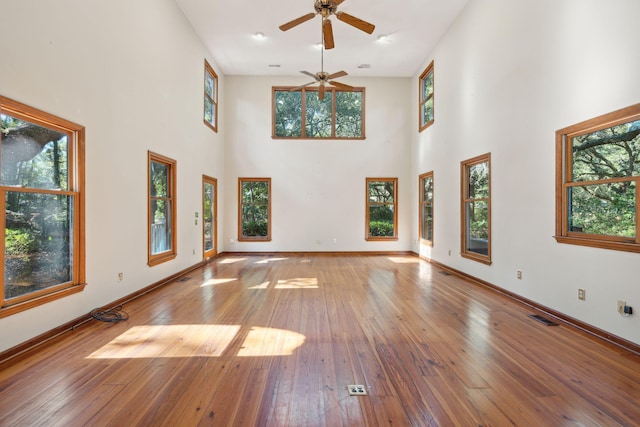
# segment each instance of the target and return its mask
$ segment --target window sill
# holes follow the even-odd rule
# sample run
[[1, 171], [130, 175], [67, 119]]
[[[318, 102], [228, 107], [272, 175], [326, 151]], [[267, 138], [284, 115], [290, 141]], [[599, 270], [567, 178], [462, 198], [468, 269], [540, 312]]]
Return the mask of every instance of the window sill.
[[632, 243], [613, 241], [607, 241], [590, 238], [585, 238], [562, 236], [554, 236], [554, 237], [558, 243], [569, 244], [605, 249], [629, 252], [640, 253], [640, 244]]
[[57, 291], [11, 305], [0, 308], [0, 318], [3, 318], [50, 302], [79, 292], [83, 291], [86, 284], [79, 284]]
[[461, 252], [460, 255], [464, 258], [465, 258], [482, 263], [487, 265], [491, 265], [493, 261], [489, 258], [491, 257], [465, 252]]

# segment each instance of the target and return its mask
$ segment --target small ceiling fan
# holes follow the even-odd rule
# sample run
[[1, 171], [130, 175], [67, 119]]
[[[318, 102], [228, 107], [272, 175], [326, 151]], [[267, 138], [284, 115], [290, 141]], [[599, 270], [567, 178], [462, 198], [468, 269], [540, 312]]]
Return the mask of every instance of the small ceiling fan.
[[318, 14], [322, 16], [322, 25], [324, 45], [326, 49], [331, 49], [335, 47], [331, 20], [328, 18], [334, 14], [338, 19], [360, 30], [369, 34], [373, 33], [375, 26], [372, 24], [344, 12], [337, 11], [337, 7], [346, 0], [315, 0], [314, 5], [315, 13], [310, 13], [302, 16], [280, 26], [280, 30], [286, 31], [298, 25], [311, 19]]
[[319, 100], [324, 100], [326, 87], [324, 86], [328, 84], [344, 91], [350, 91], [354, 89], [352, 86], [331, 80], [348, 75], [346, 71], [340, 71], [330, 74], [324, 71], [324, 42], [321, 47], [321, 71], [315, 74], [307, 71], [299, 71], [303, 74], [311, 77], [315, 80], [306, 84], [290, 89], [293, 91], [318, 83], [319, 85], [319, 91], [318, 96]]

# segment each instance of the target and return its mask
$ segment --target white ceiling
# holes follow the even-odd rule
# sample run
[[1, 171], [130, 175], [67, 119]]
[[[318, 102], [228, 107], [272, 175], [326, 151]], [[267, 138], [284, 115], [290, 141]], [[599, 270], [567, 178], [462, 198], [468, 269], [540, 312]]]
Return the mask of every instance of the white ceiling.
[[[314, 0], [281, 0], [271, 1], [249, 0], [175, 0], [211, 53], [219, 72], [228, 75], [298, 75], [299, 71], [304, 70], [314, 73], [320, 71], [321, 51], [317, 45], [321, 40], [321, 19], [319, 15], [285, 32], [278, 30], [280, 25], [313, 11]], [[421, 72], [420, 68], [429, 57], [430, 52], [469, 0], [346, 0], [337, 9], [376, 25], [375, 30], [371, 36], [331, 16], [336, 48], [324, 52], [324, 70], [331, 73], [341, 70], [347, 71], [351, 76], [409, 77]], [[266, 36], [260, 40], [253, 35], [259, 31]], [[378, 37], [388, 35], [388, 41], [379, 41]], [[370, 68], [357, 68], [363, 64], [369, 64]]]

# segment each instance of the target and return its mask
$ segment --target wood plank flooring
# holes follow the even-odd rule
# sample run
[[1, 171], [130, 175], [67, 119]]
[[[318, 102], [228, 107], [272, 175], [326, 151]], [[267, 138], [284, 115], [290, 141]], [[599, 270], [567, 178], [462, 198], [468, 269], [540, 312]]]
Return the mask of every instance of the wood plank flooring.
[[[640, 426], [640, 358], [564, 325], [548, 327], [527, 317], [534, 311], [497, 294], [440, 271], [435, 266], [411, 256], [329, 256], [303, 255], [224, 256], [188, 274], [189, 280], [171, 284], [125, 305], [130, 320], [114, 324], [92, 321], [32, 352], [0, 367], [0, 426], [541, 426]], [[347, 384], [365, 385], [368, 396], [348, 396]]]

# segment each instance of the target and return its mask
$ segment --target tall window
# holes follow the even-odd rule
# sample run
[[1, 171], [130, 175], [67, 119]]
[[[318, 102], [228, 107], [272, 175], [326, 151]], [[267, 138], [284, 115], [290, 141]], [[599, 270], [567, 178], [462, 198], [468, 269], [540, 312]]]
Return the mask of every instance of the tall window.
[[490, 154], [486, 154], [461, 162], [462, 207], [461, 256], [476, 260], [487, 264], [491, 264], [491, 214], [490, 191]]
[[239, 220], [238, 241], [271, 241], [271, 178], [239, 178]]
[[558, 242], [634, 252], [640, 252], [640, 135], [640, 104], [629, 107], [556, 131], [556, 238]]
[[419, 77], [419, 124], [419, 131], [422, 131], [434, 123], [434, 62], [432, 61]]
[[331, 87], [327, 87], [323, 99], [319, 99], [318, 88], [304, 88], [297, 90], [288, 87], [280, 88], [273, 87], [273, 138], [310, 139], [364, 139], [364, 88], [357, 88], [352, 91], [341, 91]]
[[398, 236], [397, 231], [397, 202], [398, 178], [366, 178], [366, 240], [372, 241], [379, 240], [397, 240]]
[[177, 256], [176, 245], [176, 161], [149, 151], [148, 156], [148, 247], [148, 265], [153, 266], [173, 259]]
[[218, 77], [209, 63], [205, 59], [204, 82], [204, 123], [217, 133], [218, 128]]
[[0, 96], [0, 160], [0, 224], [4, 230], [4, 238], [0, 252], [3, 273], [1, 278], [2, 290], [0, 297], [0, 317], [4, 317], [82, 290], [84, 286], [84, 163], [84, 127]]
[[429, 172], [419, 176], [420, 206], [419, 216], [420, 214], [419, 231], [420, 238], [425, 244], [433, 245], [433, 197], [434, 185], [433, 172]]
[[203, 216], [202, 220], [203, 234], [203, 258], [206, 259], [215, 256], [217, 253], [217, 179], [206, 176], [203, 176]]

